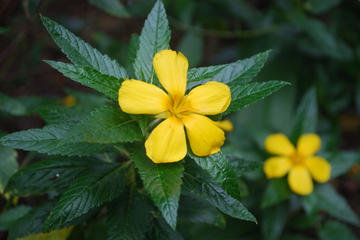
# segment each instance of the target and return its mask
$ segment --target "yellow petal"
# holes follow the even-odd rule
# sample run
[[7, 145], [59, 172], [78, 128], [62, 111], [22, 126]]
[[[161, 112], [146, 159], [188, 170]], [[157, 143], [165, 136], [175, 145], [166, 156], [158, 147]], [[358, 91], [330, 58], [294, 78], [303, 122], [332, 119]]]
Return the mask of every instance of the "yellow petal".
[[182, 120], [185, 126], [190, 145], [193, 153], [198, 156], [207, 156], [219, 152], [221, 147], [225, 140], [225, 136], [223, 130], [216, 126], [216, 124], [210, 119], [204, 116], [196, 114], [187, 114], [182, 116]]
[[287, 174], [289, 171], [292, 165], [290, 159], [289, 159], [286, 157], [272, 157], [268, 159], [267, 159], [264, 164], [264, 171], [268, 179], [269, 178], [280, 178]]
[[273, 134], [267, 137], [265, 141], [265, 146], [266, 150], [270, 153], [275, 154], [286, 156], [290, 156], [291, 155], [295, 152], [295, 148], [294, 147], [287, 137], [284, 135], [279, 133], [277, 134]]
[[142, 81], [132, 79], [128, 80], [127, 78], [122, 84], [119, 90], [119, 95], [118, 99], [120, 107], [124, 112], [132, 114], [156, 114], [167, 111], [170, 105], [170, 99], [168, 95], [161, 89], [152, 84], [146, 83]]
[[220, 121], [216, 121], [215, 123], [218, 127], [227, 132], [229, 132], [233, 130], [233, 125], [231, 121], [227, 120], [224, 120]]
[[159, 80], [162, 85], [173, 98], [175, 102], [180, 101], [183, 97], [185, 93], [186, 89], [187, 74], [188, 68], [188, 61], [186, 57], [180, 52], [176, 54], [176, 51], [168, 50], [162, 50], [155, 54], [153, 61], [153, 65]]
[[186, 140], [184, 127], [182, 121], [174, 117], [170, 117], [161, 123], [153, 130], [148, 138], [145, 143], [146, 153], [149, 158], [155, 163], [165, 163], [176, 162], [182, 160], [185, 156], [187, 152]]
[[313, 184], [310, 173], [305, 167], [301, 166], [296, 166], [291, 169], [289, 174], [288, 177], [288, 183], [292, 191], [298, 194], [302, 195], [306, 195], [310, 194], [313, 190]]
[[303, 134], [299, 139], [297, 145], [297, 149], [299, 154], [303, 156], [310, 156], [318, 152], [321, 146], [321, 141], [320, 137], [316, 134]]
[[306, 159], [305, 158], [305, 163], [311, 174], [316, 181], [322, 183], [326, 182], [330, 179], [331, 171], [331, 167], [329, 163], [324, 159], [320, 157], [313, 156]]
[[196, 87], [190, 91], [186, 98], [184, 106], [188, 109], [185, 109], [188, 111], [205, 115], [215, 115], [224, 112], [228, 107], [231, 101], [231, 97], [230, 88], [225, 84], [218, 82], [211, 81], [203, 85]]

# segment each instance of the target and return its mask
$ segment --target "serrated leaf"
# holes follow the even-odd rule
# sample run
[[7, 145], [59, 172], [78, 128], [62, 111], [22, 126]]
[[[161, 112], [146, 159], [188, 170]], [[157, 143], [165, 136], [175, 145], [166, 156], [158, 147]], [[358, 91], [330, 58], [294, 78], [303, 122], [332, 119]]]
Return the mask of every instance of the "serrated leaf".
[[15, 207], [8, 210], [4, 212], [0, 215], [0, 231], [8, 230], [16, 221], [27, 214], [31, 209], [31, 207], [23, 205], [19, 205]]
[[41, 16], [41, 20], [55, 42], [61, 49], [62, 51], [68, 58], [73, 64], [85, 67], [90, 67], [105, 75], [113, 76], [118, 79], [125, 79], [127, 76], [126, 70], [122, 67], [115, 61], [110, 59], [107, 55], [102, 54], [97, 50], [72, 33], [64, 27], [56, 22], [46, 17]]
[[301, 101], [297, 109], [293, 127], [292, 126], [292, 131], [290, 136], [291, 140], [295, 143], [302, 134], [307, 133], [316, 133], [318, 115], [318, 111], [316, 91], [315, 88], [311, 88], [304, 96]]
[[11, 176], [16, 172], [18, 168], [17, 157], [17, 152], [11, 148], [0, 145], [0, 194], [4, 193], [4, 190]]
[[292, 193], [285, 178], [281, 178], [279, 179], [273, 179], [268, 183], [266, 188], [264, 194], [261, 205], [264, 208], [270, 207], [274, 205], [278, 204], [284, 201], [289, 198], [292, 194]]
[[232, 167], [234, 172], [235, 172], [238, 177], [242, 176], [246, 173], [257, 170], [258, 169], [262, 166], [263, 163], [255, 159], [256, 160], [245, 158], [244, 158], [235, 154], [226, 154], [227, 158]]
[[190, 223], [195, 224], [203, 223], [208, 224], [222, 228], [224, 228], [226, 221], [224, 216], [215, 208], [208, 203], [194, 196], [182, 196], [180, 201], [179, 214], [179, 219], [186, 222]]
[[118, 95], [118, 91], [120, 87], [122, 82], [125, 79], [119, 79], [112, 76], [103, 74], [94, 69], [90, 67], [77, 66], [70, 64], [59, 62], [47, 60], [46, 63], [47, 63], [65, 76], [88, 87], [92, 88], [114, 100], [117, 101]]
[[228, 195], [221, 187], [204, 179], [198, 179], [188, 173], [185, 172], [183, 182], [184, 180], [184, 186], [187, 191], [194, 194], [199, 197], [205, 200], [217, 208], [224, 213], [238, 219], [249, 221], [256, 222], [255, 217], [244, 207], [242, 203]]
[[215, 81], [222, 82], [228, 84], [233, 82], [237, 84], [244, 84], [252, 80], [258, 73], [262, 68], [266, 61], [270, 52], [270, 50], [263, 52], [246, 59], [236, 61], [236, 62], [228, 64], [190, 69], [187, 75], [188, 81], [188, 90], [196, 86], [204, 84], [209, 81]]
[[28, 151], [36, 151], [41, 153], [52, 154], [52, 155], [57, 154], [69, 156], [88, 156], [97, 153], [104, 152], [110, 147], [109, 145], [97, 144], [83, 142], [75, 143], [70, 142], [65, 138], [68, 136], [69, 132], [74, 126], [73, 124], [59, 124], [57, 125], [48, 125], [41, 129], [32, 129], [16, 132], [5, 136], [0, 139], [1, 143], [6, 146], [12, 147], [18, 149], [22, 149]]
[[112, 16], [121, 17], [125, 18], [130, 16], [129, 12], [128, 12], [123, 4], [118, 0], [89, 0], [89, 4], [90, 3], [95, 6], [96, 6]]
[[46, 107], [41, 107], [37, 109], [36, 108], [36, 113], [40, 115], [40, 117], [44, 119], [47, 124], [61, 124], [66, 123], [73, 124], [77, 123], [82, 120], [89, 114], [89, 110], [84, 108], [83, 106], [79, 107], [80, 106], [71, 107], [71, 108], [60, 106], [50, 106], [52, 107], [44, 106]]
[[174, 229], [176, 228], [177, 216], [183, 173], [184, 168], [182, 162], [163, 164], [155, 164], [146, 156], [144, 146], [141, 145], [134, 149], [130, 153], [131, 157], [139, 171], [140, 176], [147, 191], [169, 225]]
[[152, 207], [144, 196], [136, 193], [126, 193], [119, 198], [112, 202], [109, 207], [109, 214], [107, 222], [108, 230], [108, 240], [140, 240], [145, 239], [145, 234], [150, 228], [152, 217], [150, 213]]
[[268, 96], [283, 87], [289, 85], [289, 83], [281, 81], [269, 81], [265, 82], [256, 82], [243, 85], [241, 84], [230, 84], [232, 99], [231, 103], [227, 110], [225, 114], [235, 111], [239, 110]]
[[199, 166], [204, 170], [208, 172], [217, 183], [231, 196], [236, 199], [240, 200], [240, 191], [237, 176], [233, 169], [231, 165], [228, 161], [225, 155], [221, 152], [205, 157], [198, 157], [192, 154], [188, 154], [196, 163]]
[[140, 129], [135, 120], [131, 119], [128, 115], [124, 114], [118, 107], [110, 106], [104, 106], [92, 112], [91, 112], [87, 118], [76, 125], [71, 133], [68, 137], [68, 140], [75, 143], [78, 142], [99, 143], [104, 144], [124, 142], [131, 142], [142, 139], [142, 133]]
[[63, 189], [72, 183], [72, 182], [78, 175], [89, 167], [89, 165], [97, 163], [93, 160], [82, 158], [72, 158], [59, 157], [43, 160], [35, 163], [27, 167], [22, 169], [12, 176], [5, 190], [12, 195], [17, 196], [24, 196], [32, 194], [39, 194], [47, 192], [51, 190], [59, 189]]
[[46, 220], [44, 226], [44, 230], [47, 231], [55, 229], [87, 213], [92, 209], [100, 206], [106, 202], [111, 201], [119, 196], [120, 193], [124, 190], [125, 182], [125, 172], [127, 168], [125, 164], [103, 163], [92, 167], [85, 173], [76, 178], [73, 183], [64, 193]]
[[334, 240], [343, 239], [350, 240], [354, 240], [358, 239], [351, 230], [351, 229], [344, 224], [341, 223], [336, 221], [330, 220], [324, 224], [324, 225], [319, 228], [317, 232], [320, 239], [323, 240]]
[[55, 202], [53, 201], [46, 201], [46, 202], [34, 208], [30, 211], [24, 216], [18, 220], [11, 226], [9, 231], [8, 240], [14, 240], [25, 236], [30, 234], [41, 233], [43, 227], [43, 223], [48, 215], [55, 204]]
[[134, 64], [135, 75], [137, 79], [152, 83], [154, 78], [153, 59], [154, 55], [161, 50], [165, 49], [169, 49], [170, 31], [166, 14], [165, 9], [161, 0], [157, 0], [155, 4], [148, 16], [146, 20], [139, 39], [139, 47], [136, 58]]
[[0, 93], [0, 111], [4, 112], [11, 115], [17, 116], [21, 116], [26, 114], [27, 112], [25, 107], [22, 103], [22, 102], [16, 99], [10, 97], [4, 94]]
[[317, 209], [322, 210], [335, 217], [346, 222], [359, 226], [360, 225], [360, 221], [357, 215], [353, 211], [348, 204], [344, 198], [340, 195], [328, 184], [324, 184], [316, 187], [315, 191], [313, 193], [316, 200], [316, 205]]

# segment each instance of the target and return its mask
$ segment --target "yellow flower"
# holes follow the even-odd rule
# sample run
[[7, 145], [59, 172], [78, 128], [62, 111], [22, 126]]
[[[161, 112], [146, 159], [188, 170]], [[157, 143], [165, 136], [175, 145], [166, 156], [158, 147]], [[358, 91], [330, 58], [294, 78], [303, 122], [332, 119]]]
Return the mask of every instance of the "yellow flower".
[[176, 162], [182, 160], [185, 156], [187, 152], [187, 146], [185, 132], [186, 131], [190, 146], [193, 153], [198, 156], [205, 156], [219, 152], [225, 140], [224, 131], [214, 121], [203, 115], [215, 115], [224, 112], [228, 107], [231, 101], [231, 96], [229, 87], [222, 83], [212, 81], [200, 86], [194, 88], [185, 96], [187, 80], [188, 62], [186, 57], [181, 53], [177, 53], [171, 50], [163, 50], [155, 54], [153, 61], [154, 69], [161, 84], [167, 92], [156, 86], [142, 81], [131, 79], [126, 79], [119, 90], [119, 104], [122, 111], [131, 114], [151, 114], [160, 119], [164, 119], [151, 133], [145, 143], [146, 152], [148, 157], [155, 163], [161, 163]]
[[69, 95], [67, 96], [62, 99], [63, 105], [65, 105], [67, 107], [71, 107], [75, 105], [76, 104], [76, 100], [73, 96]]
[[330, 164], [324, 159], [313, 155], [321, 148], [321, 140], [319, 136], [315, 134], [303, 134], [299, 139], [297, 143], [297, 150], [292, 144], [286, 136], [282, 134], [274, 134], [267, 137], [265, 141], [265, 148], [269, 153], [278, 155], [280, 156], [271, 157], [265, 161], [264, 167], [264, 171], [268, 179], [269, 178], [280, 178], [288, 173], [288, 183], [291, 189], [296, 193], [302, 195], [309, 195], [313, 190], [313, 185], [312, 178], [321, 183], [327, 182], [330, 178], [331, 168]]

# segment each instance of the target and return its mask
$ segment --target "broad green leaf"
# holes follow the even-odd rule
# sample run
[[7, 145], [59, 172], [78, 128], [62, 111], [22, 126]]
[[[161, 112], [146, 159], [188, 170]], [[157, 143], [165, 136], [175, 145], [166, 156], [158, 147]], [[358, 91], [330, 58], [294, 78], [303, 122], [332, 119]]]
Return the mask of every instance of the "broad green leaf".
[[27, 214], [31, 209], [31, 207], [23, 205], [19, 205], [15, 207], [8, 210], [4, 212], [0, 215], [0, 231], [8, 230], [16, 221]]
[[138, 240], [145, 239], [145, 233], [150, 230], [152, 217], [151, 213], [152, 207], [145, 197], [139, 194], [135, 193], [127, 193], [122, 195], [119, 199], [114, 200], [109, 206], [109, 215], [107, 221], [108, 230], [108, 234], [107, 240]]
[[199, 34], [192, 31], [188, 31], [183, 37], [180, 42], [179, 45], [179, 51], [183, 53], [188, 59], [189, 65], [189, 67], [197, 66], [201, 61], [203, 56], [203, 47], [204, 49], [203, 37]]
[[266, 61], [271, 50], [268, 50], [243, 60], [239, 60], [233, 63], [215, 66], [204, 67], [198, 68], [194, 68], [190, 69], [187, 76], [188, 80], [188, 90], [198, 85], [201, 85], [209, 81], [217, 81], [222, 82], [228, 84], [234, 82], [234, 84], [244, 84], [252, 80], [258, 73], [262, 68]]
[[200, 179], [196, 178], [188, 173], [185, 172], [183, 182], [184, 180], [184, 186], [187, 191], [194, 194], [199, 197], [205, 200], [217, 208], [224, 213], [238, 219], [249, 221], [256, 222], [255, 217], [244, 207], [242, 203], [228, 195], [221, 187], [213, 183], [209, 182], [204, 179]]
[[71, 232], [73, 228], [73, 226], [72, 226], [61, 229], [52, 231], [53, 232], [45, 233], [40, 233], [28, 235], [22, 238], [18, 238], [17, 240], [63, 240], [67, 239]]
[[293, 127], [292, 126], [291, 140], [292, 140], [294, 144], [302, 134], [307, 133], [315, 133], [317, 128], [318, 108], [317, 97], [315, 88], [311, 88], [305, 95], [302, 99], [297, 109]]
[[316, 187], [313, 193], [316, 200], [316, 205], [319, 210], [322, 210], [335, 217], [346, 222], [359, 226], [360, 225], [360, 221], [357, 215], [353, 211], [348, 204], [344, 198], [340, 195], [328, 184], [324, 184]]
[[0, 111], [4, 112], [11, 115], [17, 116], [21, 116], [27, 114], [25, 106], [18, 100], [5, 95], [5, 94], [0, 93]]
[[124, 17], [129, 17], [130, 15], [123, 4], [119, 1], [121, 0], [89, 0], [89, 3], [94, 5], [95, 6], [96, 6], [112, 16], [121, 17], [126, 18]]
[[67, 137], [69, 133], [74, 126], [73, 124], [59, 124], [57, 125], [48, 125], [41, 129], [32, 129], [16, 132], [5, 136], [0, 139], [1, 143], [6, 146], [12, 147], [16, 149], [22, 149], [28, 151], [36, 151], [42, 153], [52, 154], [52, 155], [56, 154], [70, 156], [88, 156], [97, 153], [104, 152], [111, 146], [105, 145], [89, 143], [82, 142], [74, 143], [68, 141]]
[[193, 154], [188, 154], [196, 163], [199, 166], [204, 170], [208, 172], [217, 183], [231, 196], [236, 199], [240, 200], [240, 194], [239, 185], [236, 173], [234, 171], [231, 165], [224, 154], [220, 151], [219, 153], [207, 156], [208, 157], [198, 157]]
[[61, 62], [51, 61], [44, 61], [47, 63], [65, 76], [88, 87], [92, 88], [114, 100], [117, 101], [118, 97], [118, 91], [120, 87], [123, 80], [112, 76], [103, 74], [92, 68], [88, 67], [78, 66]]
[[70, 108], [62, 106], [44, 106], [46, 107], [41, 107], [36, 110], [36, 111], [40, 116], [40, 117], [44, 119], [47, 124], [61, 124], [66, 123], [71, 124], [75, 124], [85, 119], [88, 114], [90, 113], [88, 109], [87, 109], [82, 106], [75, 106]]
[[289, 210], [287, 206], [287, 205], [282, 204], [269, 208], [267, 208], [263, 210], [262, 223], [262, 229], [263, 239], [269, 240], [278, 239], [279, 239], [280, 236], [287, 221], [287, 217]]
[[135, 75], [137, 79], [152, 83], [154, 83], [153, 78], [154, 80], [153, 58], [155, 54], [161, 50], [165, 49], [169, 49], [170, 31], [166, 14], [165, 9], [161, 0], [157, 0], [153, 8], [149, 14], [146, 20], [139, 39], [139, 47], [136, 58], [134, 64]]
[[0, 194], [4, 193], [4, 190], [11, 176], [16, 172], [18, 168], [17, 157], [17, 152], [11, 148], [0, 145]]
[[97, 93], [85, 92], [77, 91], [73, 89], [65, 89], [65, 92], [69, 95], [73, 96], [74, 97], [76, 101], [76, 105], [80, 105], [90, 109], [102, 106], [108, 103], [109, 101], [110, 100], [106, 97], [102, 95]]
[[238, 177], [242, 176], [247, 173], [250, 172], [257, 170], [261, 167], [262, 167], [263, 162], [261, 162], [255, 159], [245, 158], [241, 156], [239, 156], [235, 154], [226, 154], [228, 160], [232, 167], [234, 172], [235, 172]]
[[22, 169], [12, 176], [6, 188], [6, 192], [8, 192], [12, 195], [19, 196], [24, 196], [32, 194], [39, 194], [58, 189], [63, 189], [72, 183], [75, 178], [82, 172], [89, 168], [91, 164], [95, 165], [97, 161], [83, 158], [71, 158], [57, 157], [40, 161]]
[[87, 213], [92, 209], [100, 206], [106, 202], [111, 201], [119, 196], [120, 193], [124, 190], [125, 182], [125, 173], [127, 164], [117, 164], [103, 163], [92, 167], [75, 179], [73, 183], [64, 193], [46, 220], [44, 226], [44, 230], [49, 231], [57, 228]]
[[333, 179], [337, 177], [347, 173], [356, 162], [360, 162], [360, 154], [359, 152], [349, 151], [342, 151], [338, 153], [337, 153], [333, 156], [329, 157], [328, 159], [331, 165], [331, 179]]
[[8, 240], [14, 240], [28, 235], [37, 233], [41, 233], [43, 228], [43, 224], [46, 218], [55, 204], [55, 202], [49, 200], [44, 203], [34, 208], [21, 218], [16, 221], [10, 228], [8, 238]]
[[208, 203], [193, 196], [182, 196], [180, 201], [179, 214], [179, 220], [194, 224], [203, 223], [216, 226], [221, 228], [225, 228], [226, 221], [224, 216], [215, 208]]
[[132, 34], [130, 40], [127, 54], [126, 63], [126, 68], [130, 76], [135, 76], [134, 69], [133, 65], [135, 61], [137, 52], [139, 47], [139, 35], [135, 34]]
[[261, 206], [264, 208], [270, 207], [284, 201], [289, 198], [292, 194], [292, 193], [285, 178], [280, 178], [282, 179], [273, 179], [268, 183], [263, 197]]
[[344, 224], [336, 221], [330, 220], [318, 229], [317, 233], [319, 237], [320, 240], [337, 240], [342, 239], [351, 240], [355, 240], [359, 238], [354, 235], [354, 234], [351, 229]]
[[130, 153], [131, 157], [139, 171], [140, 176], [147, 191], [169, 225], [174, 229], [176, 228], [177, 216], [183, 173], [184, 168], [182, 162], [163, 164], [155, 164], [146, 156], [144, 146], [141, 145], [134, 149]]
[[127, 77], [126, 70], [122, 67], [115, 61], [110, 59], [107, 55], [104, 55], [76, 36], [64, 27], [56, 22], [46, 17], [41, 16], [41, 20], [55, 42], [61, 49], [62, 51], [68, 58], [73, 64], [85, 67], [90, 67], [104, 75], [108, 75], [118, 79], [124, 79]]
[[166, 222], [159, 218], [157, 218], [155, 224], [154, 237], [151, 239], [162, 240], [184, 240], [184, 239], [179, 232], [177, 232], [170, 228], [168, 224], [166, 224]]
[[71, 133], [68, 137], [68, 141], [76, 143], [77, 142], [100, 143], [103, 144], [125, 142], [131, 142], [142, 139], [142, 134], [140, 129], [136, 122], [127, 115], [122, 112], [118, 107], [109, 106], [105, 106], [98, 109], [89, 114], [87, 118], [76, 125]]
[[266, 82], [257, 82], [246, 84], [238, 84], [234, 83], [230, 84], [231, 93], [232, 97], [231, 103], [225, 114], [235, 111], [239, 110], [268, 96], [283, 87], [289, 85], [289, 83], [281, 81], [268, 81]]

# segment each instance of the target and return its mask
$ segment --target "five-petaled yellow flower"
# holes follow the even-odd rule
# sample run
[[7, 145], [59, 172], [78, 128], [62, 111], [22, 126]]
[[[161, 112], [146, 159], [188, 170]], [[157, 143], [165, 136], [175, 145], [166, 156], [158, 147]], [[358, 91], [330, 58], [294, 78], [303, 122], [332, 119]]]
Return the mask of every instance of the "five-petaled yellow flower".
[[177, 53], [171, 50], [163, 50], [155, 54], [153, 61], [153, 67], [160, 82], [167, 92], [156, 86], [142, 81], [131, 79], [126, 79], [119, 90], [119, 104], [122, 111], [131, 114], [151, 114], [160, 119], [164, 119], [151, 133], [145, 143], [146, 152], [148, 157], [155, 163], [163, 163], [176, 162], [182, 160], [187, 153], [187, 146], [185, 132], [186, 131], [190, 146], [193, 153], [198, 156], [205, 156], [219, 152], [225, 140], [224, 130], [229, 127], [227, 122], [215, 122], [203, 115], [215, 115], [224, 112], [228, 107], [231, 101], [231, 96], [229, 87], [225, 84], [218, 82], [210, 81], [203, 85], [194, 88], [185, 96], [187, 81], [188, 62], [186, 57], [181, 52]]
[[264, 170], [267, 178], [278, 178], [282, 177], [288, 173], [288, 183], [291, 189], [296, 193], [302, 195], [309, 195], [313, 190], [313, 185], [312, 178], [321, 183], [327, 182], [330, 178], [331, 168], [330, 164], [324, 159], [314, 155], [321, 148], [321, 140], [319, 136], [315, 134], [303, 134], [299, 139], [297, 143], [297, 150], [292, 144], [286, 136], [282, 134], [274, 134], [267, 137], [265, 141], [265, 147], [268, 152], [274, 154], [281, 156], [271, 157], [265, 161]]

